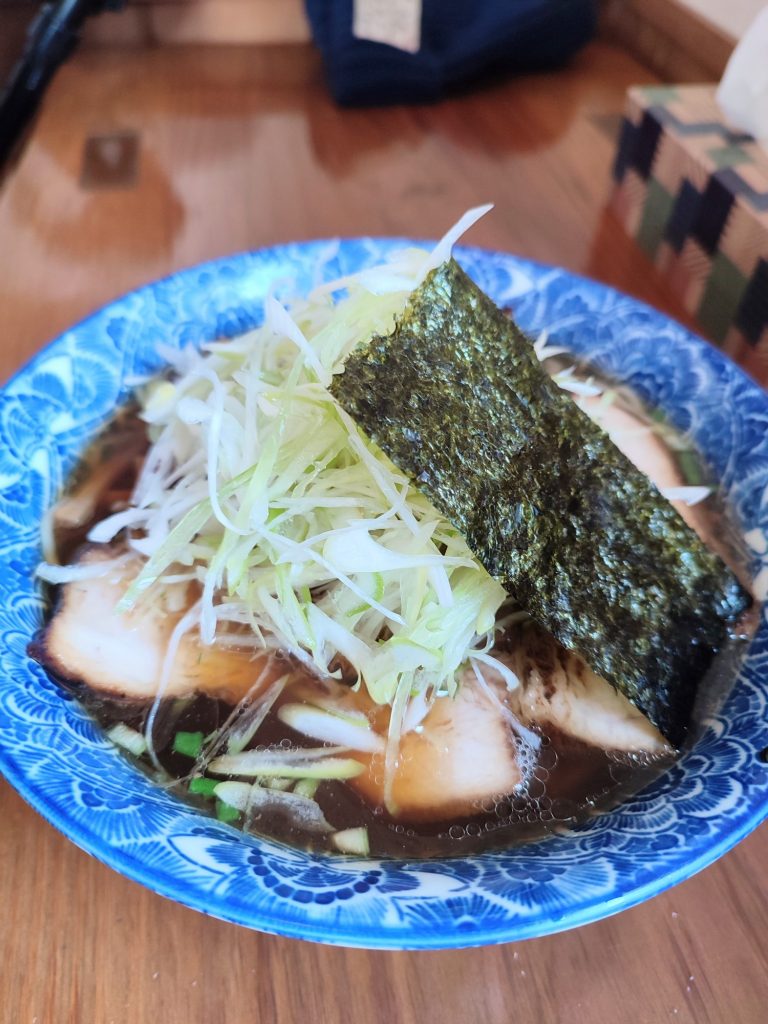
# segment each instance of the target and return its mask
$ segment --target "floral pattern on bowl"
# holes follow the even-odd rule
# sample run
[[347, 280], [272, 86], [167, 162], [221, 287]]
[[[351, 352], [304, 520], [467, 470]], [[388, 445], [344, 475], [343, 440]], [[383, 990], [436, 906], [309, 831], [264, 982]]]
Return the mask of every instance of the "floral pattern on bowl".
[[[88, 441], [129, 393], [128, 382], [160, 367], [157, 342], [178, 346], [235, 335], [259, 323], [262, 300], [273, 281], [292, 279], [297, 290], [373, 263], [406, 243], [402, 240], [359, 240], [299, 243], [232, 257], [176, 274], [118, 300], [61, 336], [17, 375], [0, 395], [0, 761], [5, 776], [36, 809], [78, 845], [122, 873], [186, 905], [239, 924], [292, 937], [374, 948], [443, 948], [517, 940], [587, 923], [636, 904], [709, 865], [759, 824], [768, 812], [768, 767], [759, 756], [768, 745], [768, 624], [764, 618], [730, 697], [692, 750], [659, 780], [622, 806], [571, 832], [507, 852], [430, 862], [361, 861], [306, 854], [219, 825], [161, 791], [122, 758], [73, 699], [62, 693], [25, 652], [45, 609], [32, 575], [39, 558], [39, 522]], [[768, 397], [721, 354], [657, 312], [602, 285], [504, 254], [465, 248], [456, 253], [468, 272], [501, 306], [511, 306], [523, 328], [583, 355], [665, 411], [675, 425], [692, 436], [718, 476], [745, 531], [759, 582], [768, 571]]]

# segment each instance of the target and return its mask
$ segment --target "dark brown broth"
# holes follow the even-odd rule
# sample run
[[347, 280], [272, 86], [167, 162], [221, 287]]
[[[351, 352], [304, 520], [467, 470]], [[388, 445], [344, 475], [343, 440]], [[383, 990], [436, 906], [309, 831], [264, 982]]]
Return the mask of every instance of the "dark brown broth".
[[[315, 797], [328, 822], [337, 830], [366, 826], [372, 852], [378, 856], [425, 858], [455, 856], [512, 846], [551, 835], [557, 830], [572, 827], [615, 806], [653, 780], [671, 764], [672, 758], [649, 758], [609, 753], [551, 729], [543, 739], [537, 766], [523, 791], [495, 796], [474, 814], [435, 822], [403, 822], [391, 817], [383, 807], [373, 808], [346, 783], [331, 781], [321, 782]], [[185, 780], [194, 760], [173, 751], [173, 737], [179, 731], [208, 735], [222, 725], [232, 708], [205, 695], [188, 702], [166, 701], [162, 707], [154, 734], [157, 752], [165, 773], [161, 777], [145, 756], [135, 762], [164, 786], [207, 813], [216, 814], [216, 801], [189, 792]], [[320, 851], [334, 849], [328, 835], [305, 833], [284, 817], [263, 818], [250, 822], [248, 829], [289, 845]], [[120, 720], [141, 731], [145, 723], [147, 708], [127, 712], [126, 706], [81, 694], [87, 707], [106, 730]], [[251, 745], [301, 747], [317, 744], [284, 725], [273, 711], [269, 713]], [[283, 698], [291, 699], [290, 687]]]
[[[670, 765], [671, 758], [618, 754], [587, 745], [552, 728], [543, 737], [537, 765], [521, 790], [487, 801], [475, 814], [439, 822], [401, 822], [392, 818], [383, 807], [371, 807], [348, 784], [330, 781], [320, 782], [315, 798], [330, 824], [337, 830], [366, 826], [373, 855], [414, 858], [461, 855], [528, 842], [570, 828], [617, 805], [647, 785]], [[173, 738], [179, 731], [209, 735], [224, 722], [232, 708], [210, 697], [200, 696], [182, 701], [164, 701], [153, 732], [155, 748], [163, 770], [161, 776], [146, 756], [135, 760], [139, 766], [186, 801], [214, 815], [222, 808], [217, 799], [189, 793], [187, 779], [195, 760], [173, 751]], [[75, 479], [76, 486], [115, 452], [116, 445], [129, 448], [137, 457], [110, 481], [90, 520], [71, 529], [58, 529], [56, 536], [62, 558], [69, 559], [83, 542], [91, 523], [120, 507], [122, 496], [131, 488], [140, 459], [147, 447], [145, 427], [132, 410], [120, 415], [91, 449]], [[696, 741], [706, 717], [725, 699], [746, 648], [744, 637], [751, 631], [748, 624], [720, 655], [702, 686], [688, 745]], [[107, 729], [119, 722], [143, 730], [148, 708], [135, 702], [104, 699], [79, 686], [75, 691], [101, 725]], [[304, 832], [280, 816], [238, 823], [260, 834], [291, 845], [318, 850], [333, 849], [329, 836]], [[251, 745], [316, 745], [283, 724], [272, 709]], [[737, 536], [718, 495], [709, 501], [710, 514], [717, 519], [722, 535]]]

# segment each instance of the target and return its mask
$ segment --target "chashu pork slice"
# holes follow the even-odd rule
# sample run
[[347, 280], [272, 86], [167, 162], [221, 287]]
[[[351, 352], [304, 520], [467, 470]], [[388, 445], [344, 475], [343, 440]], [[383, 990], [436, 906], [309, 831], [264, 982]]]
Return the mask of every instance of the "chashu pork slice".
[[[501, 706], [493, 703], [479, 689], [468, 683], [460, 687], [455, 698], [439, 697], [415, 726], [401, 735], [391, 801], [387, 802], [384, 783], [384, 755], [367, 753], [352, 746], [352, 756], [364, 764], [364, 772], [348, 781], [371, 806], [387, 806], [393, 817], [414, 822], [445, 819], [477, 813], [479, 803], [495, 795], [503, 795], [514, 791], [523, 781], [512, 733]], [[364, 689], [354, 691], [331, 680], [319, 682], [324, 708], [333, 708], [339, 716], [365, 714], [384, 749], [389, 723], [389, 708], [375, 704]], [[311, 705], [318, 698], [318, 686], [308, 684], [294, 693]]]
[[[132, 560], [104, 575], [68, 583], [61, 587], [55, 611], [39, 642], [34, 648], [34, 655], [53, 675], [66, 682], [83, 685], [99, 696], [150, 703], [158, 692], [171, 633], [184, 612], [167, 612], [149, 599], [128, 613], [118, 613], [115, 608], [141, 563]], [[268, 686], [280, 673], [279, 668], [270, 673], [264, 653], [226, 645], [205, 646], [194, 631], [181, 639], [164, 696], [181, 697], [201, 692], [236, 705], [259, 680], [260, 688]], [[113, 558], [114, 550], [94, 547], [85, 550], [78, 563], [88, 565]]]
[[[615, 446], [662, 492], [685, 487], [686, 483], [679, 467], [665, 443], [643, 420], [618, 404], [604, 405], [597, 399], [581, 399], [579, 406], [592, 420], [606, 432]], [[682, 500], [669, 501], [681, 517], [709, 548], [722, 557], [731, 569], [738, 568], [730, 564], [727, 548], [719, 542], [713, 527], [712, 518], [699, 503], [691, 505]]]
[[[481, 803], [495, 796], [504, 796], [516, 790], [523, 781], [513, 734], [502, 712], [477, 687], [462, 684], [454, 698], [442, 697], [437, 699], [419, 726], [403, 735], [400, 742], [397, 769], [388, 808], [393, 817], [415, 822], [445, 820], [479, 813]], [[371, 805], [385, 805], [383, 756], [366, 757], [366, 770], [349, 782]]]
[[504, 639], [504, 653], [499, 655], [518, 677], [519, 687], [506, 693], [504, 699], [511, 712], [527, 725], [535, 727], [544, 734], [553, 727], [568, 736], [603, 750], [671, 756], [673, 749], [647, 717], [607, 681], [593, 672], [578, 655], [565, 649], [547, 632], [531, 622], [512, 629]]

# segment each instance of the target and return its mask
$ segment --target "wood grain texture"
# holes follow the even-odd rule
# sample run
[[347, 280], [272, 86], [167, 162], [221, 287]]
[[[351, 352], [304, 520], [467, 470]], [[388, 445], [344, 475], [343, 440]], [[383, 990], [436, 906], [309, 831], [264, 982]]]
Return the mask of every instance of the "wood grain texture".
[[714, 81], [721, 77], [736, 43], [736, 34], [727, 32], [683, 0], [601, 0], [600, 32], [603, 37], [616, 41], [649, 67], [665, 81], [682, 82]]
[[[326, 97], [316, 58], [308, 50], [187, 50], [81, 54], [58, 75], [25, 153], [0, 192], [0, 307], [3, 311], [0, 377], [6, 377], [46, 341], [96, 307], [132, 287], [200, 260], [279, 241], [338, 234], [383, 233], [435, 236], [468, 205], [493, 198], [498, 208], [473, 231], [471, 241], [566, 265], [620, 287], [685, 320], [681, 307], [658, 273], [605, 210], [616, 120], [627, 85], [652, 79], [632, 58], [599, 43], [562, 72], [491, 85], [433, 107], [341, 113]], [[496, 948], [438, 953], [376, 953], [328, 948], [264, 936], [213, 920], [164, 900], [106, 868], [70, 844], [4, 784], [0, 788], [0, 1021], [15, 1024], [224, 1024], [241, 1021], [322, 1024], [570, 1023], [611, 1024], [757, 1024], [766, 1018], [768, 901], [763, 875], [768, 852], [765, 828], [705, 872], [643, 906], [578, 931]], [[83, 192], [79, 184], [83, 147], [87, 136], [132, 130], [140, 133], [140, 168], [135, 188]]]
[[88, 21], [82, 34], [86, 45], [131, 46], [200, 44], [266, 44], [307, 42], [310, 37], [310, 29], [302, 0], [135, 0], [131, 4], [116, 12], [106, 12]]

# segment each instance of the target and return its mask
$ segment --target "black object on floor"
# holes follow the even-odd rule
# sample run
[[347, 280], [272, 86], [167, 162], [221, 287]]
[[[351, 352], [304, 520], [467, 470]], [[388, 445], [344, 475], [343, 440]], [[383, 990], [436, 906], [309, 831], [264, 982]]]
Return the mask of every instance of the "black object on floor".
[[67, 58], [78, 43], [81, 28], [88, 17], [108, 9], [115, 10], [123, 6], [123, 0], [60, 0], [42, 4], [28, 29], [23, 51], [4, 90], [0, 94], [0, 169], [9, 157], [39, 105], [45, 90], [56, 71]]

